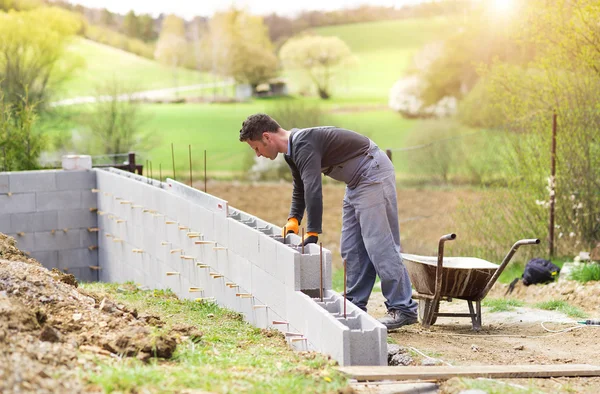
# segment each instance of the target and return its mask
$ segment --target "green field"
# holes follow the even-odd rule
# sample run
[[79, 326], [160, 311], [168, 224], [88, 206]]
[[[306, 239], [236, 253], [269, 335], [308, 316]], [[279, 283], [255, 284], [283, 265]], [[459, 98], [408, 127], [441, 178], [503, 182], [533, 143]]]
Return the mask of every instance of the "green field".
[[[82, 96], [94, 95], [97, 86], [110, 81], [114, 78], [121, 82], [134, 91], [139, 91], [172, 87], [176, 86], [171, 68], [162, 65], [157, 62], [105, 45], [84, 39], [78, 38], [68, 47], [69, 52], [78, 56], [83, 59], [83, 66], [76, 71], [70, 80], [66, 82], [58, 93], [58, 98], [68, 98]], [[180, 68], [177, 73], [177, 86], [181, 86], [212, 82], [212, 78], [205, 74], [195, 71]]]
[[[333, 96], [356, 97], [366, 102], [387, 104], [389, 90], [395, 82], [403, 76], [411, 62], [413, 55], [421, 49], [426, 44], [443, 38], [455, 28], [454, 17], [437, 17], [435, 18], [382, 21], [325, 27], [314, 29], [317, 34], [327, 36], [337, 36], [347, 43], [358, 59], [358, 63], [341, 73], [337, 78], [337, 83]], [[299, 87], [300, 81], [299, 74], [295, 72], [289, 74], [292, 89]]]
[[[147, 158], [153, 162], [153, 168], [157, 170], [159, 162], [163, 168], [172, 169], [171, 144], [173, 142], [176, 161], [175, 165], [178, 172], [186, 172], [189, 168], [189, 145], [192, 145], [193, 167], [198, 171], [198, 164], [203, 171], [203, 150], [207, 150], [208, 171], [214, 174], [230, 172], [240, 173], [253, 154], [248, 145], [238, 142], [238, 134], [243, 120], [252, 113], [267, 111], [271, 102], [255, 101], [253, 103], [232, 105], [224, 104], [163, 104], [145, 105], [144, 110], [147, 118], [145, 129], [154, 133], [161, 142], [148, 152]], [[382, 147], [399, 146], [407, 134], [417, 122], [404, 119], [389, 110], [344, 113], [334, 113], [330, 115], [334, 125], [356, 130], [369, 136]]]

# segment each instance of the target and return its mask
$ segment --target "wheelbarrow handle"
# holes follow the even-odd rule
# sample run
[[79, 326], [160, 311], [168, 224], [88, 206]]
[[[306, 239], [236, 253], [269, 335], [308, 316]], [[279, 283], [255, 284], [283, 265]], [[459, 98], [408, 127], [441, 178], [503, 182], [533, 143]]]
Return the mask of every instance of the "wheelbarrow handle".
[[438, 252], [438, 260], [436, 273], [435, 296], [439, 298], [441, 294], [443, 275], [442, 276], [443, 268], [444, 242], [451, 241], [457, 238], [455, 233], [451, 233], [445, 235], [441, 237], [439, 241]]
[[518, 244], [519, 246], [523, 245], [527, 245], [540, 244], [540, 239], [525, 239], [518, 241], [514, 244], [516, 245]]
[[482, 292], [482, 298], [484, 298], [487, 294], [505, 268], [508, 264], [519, 247], [523, 245], [535, 245], [540, 243], [540, 239], [523, 239], [518, 241], [514, 244], [509, 252], [505, 257], [499, 268], [496, 271]]

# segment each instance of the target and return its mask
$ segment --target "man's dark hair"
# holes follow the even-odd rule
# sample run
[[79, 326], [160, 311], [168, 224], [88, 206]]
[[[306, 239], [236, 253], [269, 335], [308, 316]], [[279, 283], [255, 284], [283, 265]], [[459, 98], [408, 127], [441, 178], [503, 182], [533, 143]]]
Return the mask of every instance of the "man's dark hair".
[[250, 116], [243, 122], [239, 138], [242, 142], [250, 140], [253, 141], [261, 140], [263, 132], [271, 132], [275, 133], [279, 130], [280, 126], [276, 121], [266, 114], [259, 113]]

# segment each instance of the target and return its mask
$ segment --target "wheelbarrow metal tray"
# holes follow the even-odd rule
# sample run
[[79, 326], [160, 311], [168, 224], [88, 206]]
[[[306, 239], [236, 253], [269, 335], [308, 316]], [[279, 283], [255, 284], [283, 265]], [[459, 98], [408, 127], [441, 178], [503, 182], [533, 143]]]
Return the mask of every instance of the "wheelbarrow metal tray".
[[[443, 285], [441, 291], [441, 296], [471, 300], [478, 300], [486, 296], [482, 293], [491, 278], [499, 267], [499, 265], [481, 259], [469, 257], [444, 257], [442, 274], [443, 280]], [[435, 295], [436, 276], [437, 262], [438, 258], [434, 256], [423, 256], [408, 254], [402, 254], [403, 261], [407, 269], [412, 283], [418, 293], [422, 294], [431, 295]]]

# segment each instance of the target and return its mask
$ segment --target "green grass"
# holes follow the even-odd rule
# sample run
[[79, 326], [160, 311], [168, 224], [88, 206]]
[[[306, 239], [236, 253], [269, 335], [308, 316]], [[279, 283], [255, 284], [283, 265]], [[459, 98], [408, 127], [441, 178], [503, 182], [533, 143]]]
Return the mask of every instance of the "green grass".
[[[153, 175], [158, 178], [159, 163], [163, 170], [163, 178], [167, 176], [172, 177], [171, 142], [174, 146], [176, 177], [186, 177], [189, 172], [189, 144], [192, 148], [193, 169], [196, 177], [200, 177], [204, 171], [203, 154], [207, 149], [207, 172], [213, 177], [224, 177], [241, 176], [244, 170], [252, 164], [253, 152], [245, 143], [240, 143], [238, 137], [242, 122], [248, 116], [257, 112], [266, 112], [284, 98], [275, 100], [258, 100], [242, 104], [142, 104], [143, 132], [153, 134], [155, 141], [142, 157], [142, 165], [146, 159], [153, 161]], [[419, 121], [404, 119], [397, 114], [386, 110], [343, 113], [333, 113], [328, 116], [328, 123], [358, 131], [370, 137], [383, 149], [387, 147], [402, 144], [407, 134], [418, 127]], [[49, 128], [48, 134], [51, 138], [63, 130], [74, 130], [84, 132], [73, 117], [70, 122], [62, 122]], [[89, 106], [74, 106], [60, 109], [68, 117], [91, 110]], [[289, 129], [295, 125], [281, 125]], [[90, 152], [78, 152], [85, 155]]]
[[78, 38], [69, 46], [68, 51], [81, 57], [84, 61], [83, 67], [77, 70], [57, 94], [57, 99], [91, 95], [95, 94], [97, 86], [115, 78], [133, 90], [139, 91], [212, 82], [212, 78], [209, 78], [206, 74], [191, 70], [179, 69], [177, 75], [177, 84], [175, 84], [171, 68], [162, 65], [157, 62], [105, 45], [84, 39]]
[[514, 310], [515, 307], [521, 307], [525, 305], [524, 301], [513, 299], [507, 299], [501, 298], [497, 299], [491, 298], [487, 298], [482, 301], [482, 305], [490, 308], [489, 312], [501, 312]]
[[571, 317], [578, 318], [583, 318], [587, 317], [587, 314], [579, 308], [569, 304], [565, 301], [561, 300], [552, 300], [550, 301], [535, 303], [534, 307], [545, 310], [554, 310], [565, 314]]
[[578, 266], [574, 267], [570, 274], [570, 278], [577, 281], [584, 283], [592, 281], [600, 281], [600, 264], [596, 263], [590, 263], [586, 264], [582, 264]]
[[[152, 361], [146, 364], [136, 359], [102, 360], [98, 372], [84, 371], [83, 377], [106, 392], [181, 392], [192, 389], [214, 392], [245, 392], [250, 393], [283, 392], [289, 393], [322, 392], [333, 392], [347, 385], [347, 379], [333, 368], [333, 363], [324, 356], [316, 353], [301, 354], [290, 349], [280, 334], [269, 337], [259, 330], [242, 321], [241, 315], [221, 308], [211, 303], [199, 303], [187, 300], [179, 300], [169, 291], [141, 291], [131, 284], [120, 285], [95, 283], [85, 285], [85, 288], [111, 297], [117, 301], [147, 313], [157, 315], [169, 326], [182, 323], [197, 326], [204, 334], [200, 342], [194, 343], [188, 341], [178, 347], [173, 359], [168, 361]], [[127, 290], [117, 292], [118, 287]]]
[[[443, 38], [456, 29], [455, 17], [437, 17], [435, 18], [420, 18], [401, 20], [369, 22], [317, 28], [314, 33], [326, 36], [337, 36], [347, 43], [358, 60], [358, 64], [343, 72], [337, 77], [334, 95], [365, 98], [367, 102], [374, 102], [387, 103], [389, 91], [392, 86], [405, 72], [409, 66], [414, 54], [426, 44]], [[292, 89], [298, 85], [297, 72], [291, 76]]]
[[[193, 167], [196, 172], [203, 171], [203, 151], [207, 149], [207, 171], [214, 176], [227, 173], [240, 174], [251, 162], [253, 154], [248, 145], [239, 142], [238, 135], [242, 122], [248, 115], [268, 110], [267, 103], [263, 101], [256, 101], [246, 104], [188, 104], [184, 105], [172, 104], [150, 104], [142, 106], [147, 118], [145, 129], [154, 132], [160, 142], [149, 151], [147, 158], [153, 162], [153, 169], [156, 170], [161, 162], [164, 174], [172, 172], [171, 143], [173, 143], [176, 161], [175, 165], [177, 173], [185, 174], [189, 171], [188, 146], [192, 145]], [[392, 112], [386, 111], [368, 111], [342, 115], [337, 113], [332, 116], [336, 126], [357, 130], [369, 136], [382, 147], [400, 145], [407, 134], [417, 121], [407, 120]]]

